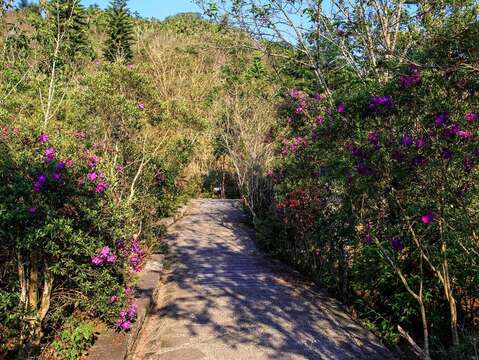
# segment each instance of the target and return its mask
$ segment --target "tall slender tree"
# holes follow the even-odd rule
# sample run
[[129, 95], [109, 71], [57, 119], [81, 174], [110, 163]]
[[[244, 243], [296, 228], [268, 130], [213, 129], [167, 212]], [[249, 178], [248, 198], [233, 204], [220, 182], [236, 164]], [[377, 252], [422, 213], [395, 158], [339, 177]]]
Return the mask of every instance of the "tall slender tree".
[[63, 45], [63, 51], [65, 56], [66, 56], [73, 61], [78, 54], [86, 55], [91, 58], [93, 51], [88, 38], [88, 24], [85, 9], [79, 0], [54, 0], [50, 2], [50, 13], [52, 20], [55, 24], [60, 26], [60, 32], [64, 34]]
[[127, 4], [127, 0], [112, 0], [109, 11], [108, 37], [105, 48], [104, 55], [106, 59], [112, 62], [115, 61], [131, 61], [133, 57], [132, 47], [133, 39], [133, 23]]
[[49, 0], [51, 1], [41, 3], [40, 8], [45, 15], [33, 23], [37, 30], [37, 40], [42, 46], [49, 59], [53, 61], [52, 57], [56, 57], [55, 61], [59, 67], [67, 63], [74, 63], [83, 57], [94, 58], [94, 51], [88, 35], [89, 26], [84, 8], [79, 0]]

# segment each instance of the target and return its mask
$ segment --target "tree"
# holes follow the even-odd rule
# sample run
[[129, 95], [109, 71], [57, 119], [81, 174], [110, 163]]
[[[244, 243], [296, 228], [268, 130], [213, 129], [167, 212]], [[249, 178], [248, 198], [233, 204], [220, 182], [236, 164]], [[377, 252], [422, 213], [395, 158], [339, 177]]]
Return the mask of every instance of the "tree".
[[85, 9], [79, 0], [52, 0], [49, 5], [49, 15], [54, 27], [59, 27], [59, 31], [64, 34], [62, 51], [64, 55], [68, 60], [73, 61], [77, 55], [82, 54], [93, 57], [93, 50], [89, 41], [87, 33], [88, 31], [88, 23], [86, 17]]
[[127, 0], [112, 0], [109, 12], [108, 37], [105, 48], [104, 55], [106, 59], [112, 62], [120, 60], [125, 61], [131, 61], [133, 57], [133, 53], [131, 47], [133, 40], [132, 35], [133, 29], [133, 25], [129, 11], [127, 7]]
[[20, 0], [18, 4], [18, 8], [22, 9], [25, 8], [29, 7], [30, 5], [29, 0]]
[[[329, 95], [333, 92], [334, 83], [328, 77], [332, 70], [337, 71], [345, 70], [363, 81], [369, 76], [373, 76], [386, 81], [389, 76], [386, 64], [392, 60], [403, 61], [408, 53], [409, 47], [401, 42], [405, 28], [413, 23], [410, 19], [417, 15], [417, 7], [407, 7], [404, 0], [395, 1], [337, 0], [324, 1], [312, 0], [271, 0], [217, 1], [195, 0], [205, 14], [220, 23], [226, 21], [229, 25], [240, 28], [250, 33], [257, 41], [255, 45], [258, 49], [266, 53], [273, 59], [283, 59], [288, 56], [276, 46], [268, 47], [267, 44], [280, 44], [294, 55], [289, 58], [295, 65], [308, 70], [313, 74], [317, 91], [323, 91]], [[335, 54], [333, 60], [325, 56], [325, 51]]]

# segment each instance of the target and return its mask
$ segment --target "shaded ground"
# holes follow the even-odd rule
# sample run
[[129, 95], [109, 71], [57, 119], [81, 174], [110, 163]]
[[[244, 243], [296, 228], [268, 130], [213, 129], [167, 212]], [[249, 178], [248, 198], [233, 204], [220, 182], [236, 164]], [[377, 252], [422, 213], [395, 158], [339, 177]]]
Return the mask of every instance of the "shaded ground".
[[338, 303], [324, 295], [321, 291], [281, 264], [265, 259], [257, 249], [247, 229], [241, 225], [243, 215], [234, 201], [212, 200], [196, 200], [188, 215], [173, 227], [167, 239], [175, 259], [171, 273], [160, 290], [157, 307], [152, 311], [141, 334], [134, 358], [138, 360], [190, 360], [213, 359], [217, 360], [306, 359], [394, 359], [372, 334], [358, 325], [343, 311]]

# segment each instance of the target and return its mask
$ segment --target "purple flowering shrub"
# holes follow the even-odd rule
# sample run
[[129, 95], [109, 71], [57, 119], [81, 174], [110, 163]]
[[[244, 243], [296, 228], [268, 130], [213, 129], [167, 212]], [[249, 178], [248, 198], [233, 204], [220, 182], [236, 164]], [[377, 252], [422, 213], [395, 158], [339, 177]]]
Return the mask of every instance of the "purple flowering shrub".
[[[479, 123], [476, 117], [479, 109], [474, 78], [463, 74], [446, 77], [439, 71], [430, 71], [415, 65], [399, 68], [397, 75], [386, 84], [357, 89], [335, 102], [296, 90], [289, 92], [280, 111], [282, 118], [280, 136], [277, 141], [277, 162], [268, 174], [275, 192], [276, 204], [269, 217], [276, 224], [258, 228], [260, 232], [274, 229], [282, 239], [267, 243], [270, 248], [312, 275], [320, 284], [361, 313], [375, 314], [382, 319], [362, 315], [393, 342], [398, 342], [395, 326], [399, 324], [427, 348], [445, 344], [458, 352], [468, 341], [467, 334], [477, 325], [479, 293], [477, 262], [477, 241], [479, 210]], [[317, 200], [294, 208], [295, 219], [288, 219], [284, 212], [291, 212], [291, 196], [304, 188], [317, 188]], [[304, 227], [312, 216], [316, 219], [304, 235]], [[436, 344], [428, 343], [429, 338], [435, 338]]]
[[11, 129], [7, 127], [0, 139], [0, 232], [3, 240], [0, 246], [1, 253], [17, 260], [18, 268], [17, 278], [12, 277], [12, 292], [16, 296], [15, 309], [4, 309], [15, 312], [18, 321], [15, 326], [10, 324], [11, 336], [18, 339], [19, 345], [27, 348], [38, 344], [46, 327], [48, 333], [62, 325], [62, 321], [74, 312], [81, 312], [123, 330], [128, 330], [136, 318], [136, 307], [130, 285], [136, 272], [140, 271], [144, 262], [145, 254], [140, 243], [134, 236], [132, 225], [134, 219], [131, 209], [119, 202], [114, 189], [117, 185], [118, 172], [112, 170], [107, 160], [82, 136], [66, 131], [60, 136], [54, 132], [35, 134], [26, 129]]
[[[182, 183], [176, 180], [191, 161], [194, 151], [189, 132], [183, 132], [170, 124], [160, 127], [152, 124], [161, 107], [153, 83], [138, 69], [116, 64], [92, 65], [92, 69], [78, 78], [83, 91], [71, 92], [45, 130], [32, 119], [14, 115], [15, 106], [8, 102], [10, 113], [2, 113], [0, 139], [0, 174], [2, 182], [0, 189], [0, 231], [6, 240], [0, 244], [0, 259], [6, 259], [11, 275], [6, 279], [0, 279], [0, 330], [6, 330], [12, 353], [29, 352], [52, 340], [69, 317], [100, 321], [120, 331], [129, 331], [136, 318], [133, 284], [144, 267], [147, 255], [160, 243], [158, 239], [165, 231], [158, 221], [175, 209], [182, 198], [186, 197]], [[36, 289], [36, 295], [30, 300], [30, 289]]]

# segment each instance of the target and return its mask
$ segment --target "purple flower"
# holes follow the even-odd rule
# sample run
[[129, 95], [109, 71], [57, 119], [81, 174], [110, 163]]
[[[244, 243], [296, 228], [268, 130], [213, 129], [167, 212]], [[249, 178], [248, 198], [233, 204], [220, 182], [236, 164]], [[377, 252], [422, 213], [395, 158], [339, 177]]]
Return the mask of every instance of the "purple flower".
[[315, 94], [313, 98], [317, 101], [318, 101], [318, 102], [322, 100], [322, 96], [319, 94]]
[[123, 174], [124, 172], [124, 166], [120, 165], [117, 165], [115, 169], [116, 169], [117, 173]]
[[448, 115], [449, 116], [447, 112], [440, 112], [435, 115], [435, 123], [436, 127], [441, 127], [445, 125], [448, 119]]
[[98, 177], [96, 172], [92, 172], [92, 173], [87, 174], [87, 179], [92, 182], [96, 180], [97, 178]]
[[296, 108], [295, 111], [296, 114], [300, 114], [303, 113], [304, 109], [300, 106]]
[[33, 187], [35, 192], [41, 192], [41, 191], [47, 180], [47, 176], [44, 174], [40, 174], [35, 181]]
[[370, 168], [368, 168], [364, 162], [359, 162], [356, 168], [357, 172], [360, 176], [370, 176], [372, 172]]
[[127, 320], [123, 321], [122, 321], [119, 327], [123, 330], [128, 331], [126, 330], [130, 330], [132, 325], [131, 321]]
[[422, 166], [427, 164], [427, 159], [426, 157], [421, 155], [418, 155], [413, 158], [413, 164], [417, 166]]
[[354, 145], [350, 144], [349, 143], [346, 147], [350, 152], [353, 157], [360, 158], [364, 155], [362, 150]]
[[344, 113], [346, 110], [346, 105], [342, 102], [338, 104], [336, 110], [339, 113]]
[[442, 151], [441, 155], [444, 160], [448, 160], [452, 158], [453, 154], [451, 150], [447, 148], [444, 148]]
[[141, 270], [140, 265], [141, 263], [141, 259], [139, 255], [135, 254], [131, 256], [130, 261], [130, 262], [132, 269], [133, 272], [140, 272]]
[[99, 182], [98, 182], [95, 187], [95, 192], [98, 193], [102, 193], [106, 191], [109, 185], [107, 182], [103, 181]]
[[53, 180], [58, 181], [56, 182], [60, 182], [62, 181], [62, 177], [61, 173], [57, 172], [54, 172], [52, 176]]
[[94, 64], [97, 65], [97, 66], [101, 64], [101, 60], [98, 59], [94, 61]]
[[136, 239], [132, 241], [132, 251], [136, 253], [142, 253], [141, 244], [140, 246], [140, 241], [137, 239]]
[[473, 112], [467, 112], [466, 114], [466, 118], [469, 122], [473, 122], [477, 120], [478, 116], [477, 113]]
[[61, 161], [56, 165], [55, 170], [56, 172], [60, 172], [60, 171], [64, 170], [67, 164], [67, 162], [62, 160], [63, 161]]
[[370, 107], [373, 110], [377, 109], [378, 107], [389, 108], [393, 106], [393, 101], [391, 96], [372, 96], [371, 100]]
[[305, 97], [305, 93], [303, 91], [295, 89], [291, 89], [288, 94], [292, 97], [295, 98], [299, 99], [303, 99]]
[[107, 246], [106, 246], [102, 248], [100, 252], [100, 257], [104, 259], [107, 258], [110, 253], [110, 248]]
[[45, 161], [50, 162], [55, 158], [56, 154], [56, 152], [54, 148], [52, 147], [48, 147], [44, 152]]
[[127, 314], [130, 319], [132, 319], [136, 317], [137, 315], [137, 306], [134, 304], [127, 309]]
[[48, 177], [44, 174], [40, 174], [37, 178], [37, 182], [41, 184], [44, 184], [46, 182], [47, 178]]
[[107, 262], [111, 264], [115, 263], [117, 259], [117, 256], [113, 254], [109, 255], [108, 255], [106, 259]]
[[452, 124], [450, 127], [445, 130], [445, 136], [448, 137], [453, 137], [457, 135], [460, 130], [460, 126], [457, 124]]
[[118, 296], [114, 295], [110, 298], [110, 303], [116, 303], [114, 302], [118, 301]]
[[134, 65], [130, 63], [130, 64], [127, 65], [128, 69], [133, 69]]
[[116, 244], [117, 250], [124, 256], [128, 256], [128, 252], [126, 248], [125, 241], [123, 240], [118, 240]]
[[417, 149], [421, 149], [425, 147], [426, 146], [426, 142], [424, 138], [418, 138], [415, 143], [415, 145]]
[[78, 132], [75, 135], [77, 138], [82, 140], [86, 139], [86, 133], [82, 131]]
[[377, 144], [379, 141], [379, 136], [377, 132], [376, 132], [373, 131], [368, 133], [368, 141], [369, 141], [374, 144]]
[[98, 161], [98, 157], [95, 155], [94, 155], [90, 157], [88, 162], [88, 166], [91, 168], [95, 168], [97, 165]]
[[418, 84], [421, 82], [421, 75], [417, 74], [412, 74], [414, 75], [401, 75], [399, 81], [400, 87], [404, 89], [407, 88], [409, 88]]
[[405, 155], [399, 150], [394, 150], [392, 154], [392, 158], [396, 161], [399, 162], [403, 162], [405, 159]]
[[139, 102], [138, 105], [138, 109], [140, 110], [144, 110], [145, 108], [145, 104], [143, 102]]
[[459, 130], [457, 133], [457, 137], [458, 135], [461, 139], [466, 140], [472, 137], [472, 136], [471, 132], [463, 130]]
[[404, 249], [404, 245], [402, 241], [399, 237], [396, 237], [391, 240], [391, 245], [396, 252], [399, 252]]
[[401, 75], [399, 81], [400, 87], [404, 89], [417, 85], [421, 83], [421, 74], [418, 68], [415, 64], [411, 64], [409, 67], [410, 75]]
[[423, 214], [420, 218], [421, 222], [425, 224], [431, 224], [434, 220], [434, 216], [431, 212], [427, 212], [429, 213]]
[[92, 257], [91, 261], [93, 265], [98, 266], [102, 265], [103, 264], [103, 260], [102, 258], [98, 256], [93, 256], [95, 257]]
[[34, 215], [38, 210], [38, 208], [36, 207], [32, 207], [28, 209], [28, 211], [30, 215]]
[[404, 134], [401, 140], [401, 144], [407, 147], [411, 146], [413, 143], [413, 139], [410, 135], [406, 134]]
[[49, 135], [45, 133], [41, 133], [38, 137], [38, 141], [40, 144], [44, 144], [44, 143], [48, 142], [49, 138]]

